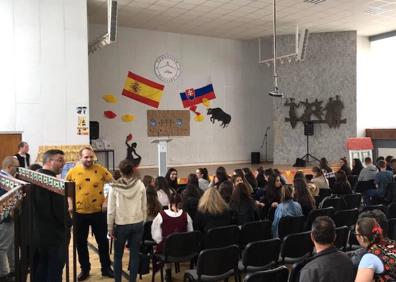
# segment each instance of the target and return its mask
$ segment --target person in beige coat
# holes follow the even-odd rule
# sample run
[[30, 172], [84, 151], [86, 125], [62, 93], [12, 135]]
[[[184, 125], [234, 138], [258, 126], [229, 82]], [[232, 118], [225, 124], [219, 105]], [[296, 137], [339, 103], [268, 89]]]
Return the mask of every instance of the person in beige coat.
[[129, 160], [122, 160], [119, 167], [122, 177], [112, 184], [109, 192], [108, 201], [107, 219], [108, 227], [108, 231], [110, 235], [114, 240], [114, 267], [115, 281], [121, 281], [122, 265], [122, 258], [126, 241], [130, 249], [130, 258], [129, 263], [130, 277], [129, 281], [135, 282], [138, 270], [139, 260], [139, 249], [143, 233], [143, 225], [146, 218], [147, 210], [146, 190], [142, 181], [134, 176], [134, 163]]

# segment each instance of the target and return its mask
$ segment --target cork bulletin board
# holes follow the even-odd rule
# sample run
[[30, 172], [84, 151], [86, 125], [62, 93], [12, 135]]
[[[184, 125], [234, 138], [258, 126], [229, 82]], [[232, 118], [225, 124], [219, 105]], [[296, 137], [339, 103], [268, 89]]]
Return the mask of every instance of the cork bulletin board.
[[147, 110], [147, 131], [148, 137], [181, 136], [190, 136], [190, 112], [187, 110]]

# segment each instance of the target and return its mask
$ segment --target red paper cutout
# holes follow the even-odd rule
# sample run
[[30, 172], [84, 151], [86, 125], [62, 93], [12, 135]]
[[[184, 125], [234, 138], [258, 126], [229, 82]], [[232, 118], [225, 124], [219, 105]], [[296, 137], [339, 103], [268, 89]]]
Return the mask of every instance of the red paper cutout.
[[112, 111], [104, 111], [104, 115], [106, 118], [113, 119], [118, 116], [117, 115], [117, 114]]

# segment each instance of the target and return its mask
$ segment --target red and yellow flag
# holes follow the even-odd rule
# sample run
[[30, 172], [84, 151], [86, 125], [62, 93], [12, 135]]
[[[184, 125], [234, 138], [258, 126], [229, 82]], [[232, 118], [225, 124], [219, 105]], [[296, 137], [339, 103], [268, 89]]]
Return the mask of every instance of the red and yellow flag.
[[164, 85], [159, 84], [129, 71], [125, 83], [122, 95], [130, 98], [158, 109], [164, 86]]

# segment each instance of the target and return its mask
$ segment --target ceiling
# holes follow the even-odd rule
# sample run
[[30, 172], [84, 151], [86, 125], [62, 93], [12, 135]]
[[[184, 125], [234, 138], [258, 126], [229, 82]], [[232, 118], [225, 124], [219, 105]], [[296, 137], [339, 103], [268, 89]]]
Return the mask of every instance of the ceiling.
[[[118, 0], [118, 25], [130, 27], [171, 32], [192, 34], [235, 39], [252, 39], [272, 34], [272, 0]], [[297, 23], [301, 28], [307, 28], [312, 32], [320, 32], [357, 30], [359, 35], [368, 36], [390, 31], [396, 29], [396, 0], [328, 0], [315, 4], [304, 2], [313, 0], [277, 0], [277, 28], [279, 34], [289, 34], [295, 32]], [[107, 24], [107, 0], [88, 0], [88, 15], [89, 23]]]

